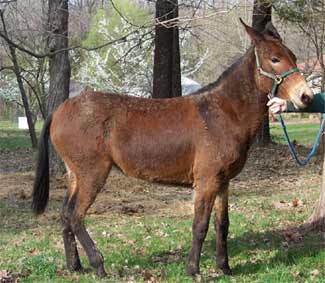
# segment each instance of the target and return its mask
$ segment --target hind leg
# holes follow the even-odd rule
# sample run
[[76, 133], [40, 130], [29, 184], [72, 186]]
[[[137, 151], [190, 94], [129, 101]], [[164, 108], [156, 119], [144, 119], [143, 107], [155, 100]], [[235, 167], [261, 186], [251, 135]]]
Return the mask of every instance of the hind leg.
[[112, 167], [108, 165], [107, 170], [103, 170], [101, 166], [96, 170], [91, 170], [91, 172], [85, 172], [78, 177], [77, 178], [77, 190], [71, 199], [74, 207], [70, 214], [70, 222], [73, 233], [75, 234], [85, 251], [89, 259], [90, 264], [95, 268], [98, 276], [103, 277], [106, 275], [104, 267], [104, 259], [102, 255], [97, 248], [94, 242], [89, 235], [86, 229], [84, 224], [84, 220], [87, 211], [94, 201], [97, 194], [105, 183], [109, 170]]
[[70, 225], [66, 227], [65, 227], [63, 231], [63, 235], [65, 251], [66, 256], [67, 268], [71, 271], [82, 271], [83, 269], [80, 260], [74, 235], [70, 226]]
[[84, 219], [87, 211], [90, 206], [94, 200], [94, 196], [86, 194], [80, 191], [76, 196], [76, 205], [73, 213], [71, 216], [71, 224], [72, 230], [78, 239], [85, 251], [88, 257], [90, 263], [96, 270], [98, 276], [103, 277], [106, 275], [103, 264], [104, 263], [104, 259], [102, 255], [97, 248], [94, 242], [89, 235], [85, 227], [84, 223]]
[[64, 205], [62, 211], [61, 219], [63, 227], [63, 238], [65, 251], [67, 268], [71, 271], [82, 271], [82, 267], [80, 262], [80, 258], [79, 258], [75, 236], [72, 230], [69, 219], [66, 212], [69, 208], [66, 204], [68, 199], [67, 195], [64, 201]]
[[65, 251], [67, 268], [71, 271], [81, 271], [82, 269], [76, 243], [75, 236], [72, 230], [69, 218], [69, 213], [74, 206], [74, 204], [70, 201], [70, 197], [76, 189], [76, 182], [75, 175], [71, 173], [71, 172], [67, 166], [69, 182], [68, 192], [65, 197], [62, 208], [61, 216], [61, 220], [63, 227], [63, 238]]

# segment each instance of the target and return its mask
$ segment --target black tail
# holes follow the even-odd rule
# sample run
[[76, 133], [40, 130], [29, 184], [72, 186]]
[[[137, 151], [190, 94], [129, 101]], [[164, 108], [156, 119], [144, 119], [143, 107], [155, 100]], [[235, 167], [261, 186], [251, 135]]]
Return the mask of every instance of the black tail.
[[35, 214], [39, 214], [43, 213], [47, 205], [49, 197], [49, 157], [48, 142], [50, 131], [50, 127], [52, 120], [52, 113], [47, 118], [45, 122], [39, 139], [38, 152], [36, 172], [32, 197], [32, 208]]

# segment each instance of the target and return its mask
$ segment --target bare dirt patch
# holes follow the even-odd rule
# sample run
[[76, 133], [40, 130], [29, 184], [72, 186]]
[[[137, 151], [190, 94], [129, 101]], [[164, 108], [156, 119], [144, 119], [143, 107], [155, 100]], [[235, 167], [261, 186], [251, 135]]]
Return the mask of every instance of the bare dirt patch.
[[0, 150], [0, 174], [4, 173], [17, 172], [24, 172], [31, 171], [34, 167], [34, 162], [36, 154], [34, 150], [30, 149], [23, 149], [11, 150], [4, 149]]

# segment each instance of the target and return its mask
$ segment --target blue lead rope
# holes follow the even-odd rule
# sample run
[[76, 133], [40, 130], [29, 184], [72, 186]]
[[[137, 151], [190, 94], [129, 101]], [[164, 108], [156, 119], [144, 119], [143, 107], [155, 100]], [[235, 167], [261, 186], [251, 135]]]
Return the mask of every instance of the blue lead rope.
[[315, 141], [312, 148], [307, 157], [305, 160], [300, 160], [294, 147], [291, 142], [283, 119], [281, 115], [282, 114], [278, 114], [281, 124], [287, 143], [291, 154], [294, 158], [297, 164], [301, 167], [303, 167], [307, 165], [311, 159], [315, 154], [321, 138], [324, 127], [325, 121], [325, 114], [322, 115], [322, 122]]
[[[300, 160], [294, 147], [291, 142], [288, 134], [281, 114], [279, 114], [279, 117], [285, 137], [288, 144], [289, 149], [297, 164], [302, 167], [307, 165], [311, 158], [315, 155], [323, 130], [325, 122], [325, 114], [323, 114], [322, 122], [315, 141], [312, 148], [310, 152], [305, 160]], [[300, 73], [300, 69], [296, 68], [286, 71], [280, 74], [274, 74], [264, 71], [261, 66], [257, 52], [256, 48], [254, 48], [254, 55], [255, 53], [257, 71], [261, 74], [273, 80], [273, 84], [270, 95], [272, 99], [274, 97], [277, 91], [278, 86], [282, 83], [283, 79], [290, 75], [294, 73]]]

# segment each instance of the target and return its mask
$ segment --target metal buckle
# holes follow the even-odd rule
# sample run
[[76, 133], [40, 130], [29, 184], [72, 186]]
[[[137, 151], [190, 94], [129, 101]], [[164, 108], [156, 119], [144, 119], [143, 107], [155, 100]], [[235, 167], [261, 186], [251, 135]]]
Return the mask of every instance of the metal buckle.
[[280, 75], [275, 75], [275, 78], [274, 79], [276, 84], [279, 84], [277, 85], [281, 84], [281, 83], [283, 79]]

